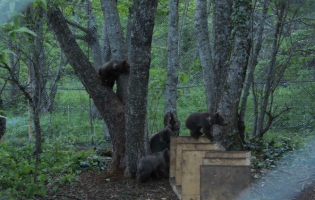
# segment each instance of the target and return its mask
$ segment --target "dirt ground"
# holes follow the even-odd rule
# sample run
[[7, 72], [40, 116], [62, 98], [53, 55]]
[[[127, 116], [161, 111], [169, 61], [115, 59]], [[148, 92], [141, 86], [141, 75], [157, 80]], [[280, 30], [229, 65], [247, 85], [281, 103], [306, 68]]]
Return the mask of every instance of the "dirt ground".
[[[168, 179], [160, 180], [151, 180], [145, 183], [139, 183], [134, 179], [128, 179], [124, 178], [122, 171], [116, 173], [110, 176], [105, 172], [87, 171], [89, 172], [84, 172], [78, 175], [78, 181], [76, 181], [58, 188], [57, 194], [53, 195], [52, 189], [47, 192], [51, 194], [49, 199], [60, 200], [132, 200], [177, 200], [177, 197], [171, 188]], [[309, 187], [304, 190], [295, 200], [315, 200], [315, 183]]]
[[97, 173], [99, 172], [88, 171], [80, 174], [79, 177], [79, 181], [63, 186], [58, 188], [57, 195], [51, 195], [50, 199], [67, 200], [71, 199], [80, 200], [147, 200], [175, 200], [178, 198], [172, 190], [168, 181], [168, 179], [160, 180], [151, 180], [145, 183], [138, 183], [136, 179], [125, 179], [122, 172], [117, 172], [111, 176], [109, 176], [104, 172]]

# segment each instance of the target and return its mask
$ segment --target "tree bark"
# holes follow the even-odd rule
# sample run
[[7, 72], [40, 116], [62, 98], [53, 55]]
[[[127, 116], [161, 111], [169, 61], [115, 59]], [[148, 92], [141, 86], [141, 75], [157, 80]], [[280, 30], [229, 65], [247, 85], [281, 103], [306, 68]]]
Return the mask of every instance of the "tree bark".
[[105, 16], [104, 17], [102, 30], [101, 43], [102, 55], [103, 63], [109, 62], [111, 60], [111, 56], [110, 45], [109, 39], [106, 27]]
[[169, 112], [174, 113], [176, 116], [177, 109], [176, 104], [177, 98], [177, 94], [178, 72], [178, 42], [179, 44], [178, 37], [178, 0], [169, 0], [169, 20], [168, 43], [168, 57], [167, 74], [167, 78], [165, 88], [166, 89], [165, 96], [165, 101], [164, 114], [168, 113]]
[[97, 29], [97, 25], [92, 5], [90, 0], [86, 0], [86, 11], [88, 23], [87, 29], [88, 29], [89, 38], [88, 43], [91, 49], [91, 53], [93, 60], [93, 64], [96, 69], [100, 68], [101, 67], [103, 63], [102, 54], [102, 50], [99, 42], [99, 38]]
[[207, 109], [210, 113], [212, 109], [211, 109], [213, 101], [212, 101], [215, 95], [214, 92], [213, 88], [214, 84], [215, 76], [213, 69], [213, 65], [211, 48], [210, 46], [208, 26], [208, 21], [207, 2], [204, 0], [196, 0], [195, 17], [195, 25], [196, 36], [201, 64], [203, 72], [203, 77], [204, 81], [206, 98], [207, 104]]
[[[19, 63], [16, 56], [14, 54], [10, 54], [8, 55], [9, 61], [9, 65], [14, 73], [16, 77], [19, 77]], [[19, 89], [18, 88], [14, 83], [10, 83], [10, 97], [13, 101], [11, 102], [15, 102], [15, 101], [18, 97], [18, 93]], [[18, 55], [18, 52], [14, 50], [14, 47], [13, 42], [9, 36], [8, 41], [8, 48], [12, 51], [17, 53]], [[11, 105], [14, 106], [16, 105]]]
[[128, 60], [130, 60], [132, 48], [131, 50], [131, 37], [133, 26], [133, 22], [136, 9], [138, 8], [139, 0], [129, 0], [132, 5], [129, 8], [129, 13], [127, 25], [126, 38], [126, 48]]
[[[110, 44], [112, 58], [115, 60], [122, 61], [127, 59], [125, 41], [119, 17], [116, 0], [101, 0], [102, 9], [105, 17], [105, 22], [107, 30], [108, 38], [110, 38], [109, 42]], [[123, 104], [126, 104], [128, 94], [127, 87], [128, 89], [129, 75], [127, 74], [121, 74], [118, 79], [117, 82], [117, 91], [116, 93]]]
[[0, 116], [1, 114], [0, 119], [0, 144], [2, 140], [2, 138], [4, 135], [6, 131], [6, 118], [4, 117], [5, 115], [4, 111], [4, 107], [2, 98], [2, 94], [0, 94]]
[[[242, 141], [240, 137], [239, 132], [238, 108], [241, 94], [242, 90], [242, 86], [244, 82], [250, 51], [249, 27], [250, 23], [251, 4], [251, 0], [233, 0], [233, 10], [234, 38], [233, 50], [231, 56], [231, 61], [227, 78], [227, 82], [224, 88], [223, 97], [220, 103], [219, 107], [222, 109], [221, 112], [225, 118], [229, 123], [227, 127], [221, 127], [223, 139], [221, 142], [227, 149], [237, 150], [242, 148]], [[232, 134], [232, 137], [229, 135]]]
[[232, 26], [231, 16], [232, 12], [232, 0], [214, 0], [214, 14], [213, 18], [214, 38], [214, 69], [213, 74], [215, 74], [212, 87], [213, 93], [210, 105], [211, 105], [211, 112], [214, 112], [218, 110], [218, 105], [222, 98], [224, 87], [227, 77], [230, 58], [231, 53], [232, 49], [232, 45], [230, 41]]
[[37, 36], [29, 36], [28, 39], [30, 46], [30, 56], [29, 54], [30, 72], [31, 84], [32, 88], [38, 87], [41, 93], [35, 94], [35, 89], [32, 95], [41, 95], [36, 97], [34, 96], [33, 99], [38, 97], [38, 101], [41, 113], [47, 113], [49, 106], [49, 101], [48, 94], [46, 88], [48, 71], [44, 46], [44, 39], [45, 39], [43, 27], [44, 21], [44, 11], [41, 7], [34, 8], [31, 6], [29, 6], [26, 13], [26, 18], [29, 29], [35, 32]]
[[154, 23], [157, 7], [157, 0], [141, 0], [139, 3], [138, 9], [135, 16], [133, 27], [131, 42], [131, 48], [133, 49], [130, 62], [131, 66], [129, 92], [126, 110], [126, 149], [129, 149], [126, 153], [127, 159], [127, 164], [130, 175], [134, 177], [136, 176], [137, 168], [137, 164], [140, 158], [146, 154], [146, 149], [144, 144], [147, 142], [146, 132], [147, 102], [148, 89], [149, 73], [151, 58], [151, 47]]
[[59, 8], [55, 7], [50, 7], [47, 12], [47, 15], [50, 27], [53, 31], [63, 51], [67, 57], [76, 74], [91, 97], [108, 127], [111, 135], [113, 147], [113, 154], [110, 172], [111, 174], [118, 169], [122, 169], [126, 166], [124, 162], [125, 156], [125, 128], [124, 124], [125, 120], [124, 113], [124, 106], [111, 89], [102, 85], [95, 69], [91, 64], [73, 37], [69, 28]]

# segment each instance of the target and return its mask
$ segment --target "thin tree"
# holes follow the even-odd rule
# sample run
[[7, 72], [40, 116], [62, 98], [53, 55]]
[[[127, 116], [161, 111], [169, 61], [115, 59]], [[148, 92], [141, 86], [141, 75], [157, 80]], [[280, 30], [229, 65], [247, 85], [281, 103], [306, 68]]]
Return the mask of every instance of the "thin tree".
[[[258, 56], [260, 52], [262, 45], [263, 39], [263, 35], [268, 8], [270, 3], [269, 0], [264, 0], [263, 5], [262, 13], [260, 19], [257, 32], [256, 35], [257, 40], [251, 52], [250, 60], [247, 72], [247, 78], [245, 82], [244, 89], [244, 90], [241, 103], [239, 120], [241, 124], [244, 124], [245, 118], [246, 109], [247, 101], [252, 83], [253, 83], [255, 69], [258, 63]], [[253, 39], [254, 39], [252, 36], [252, 43], [254, 43]], [[244, 137], [244, 133], [242, 133], [243, 137]], [[243, 141], [244, 143], [244, 138], [243, 139], [242, 137]], [[253, 16], [252, 19], [253, 21]], [[253, 27], [253, 22], [252, 25]]]
[[170, 112], [176, 115], [177, 113], [176, 109], [178, 108], [176, 106], [177, 96], [178, 70], [178, 66], [179, 64], [178, 62], [179, 58], [178, 53], [179, 55], [178, 48], [179, 43], [178, 28], [178, 18], [179, 20], [178, 11], [178, 0], [169, 0], [169, 20], [168, 43], [168, 55], [167, 74], [167, 78], [165, 88], [166, 89], [165, 96], [165, 101], [164, 114]]
[[213, 87], [215, 83], [214, 81], [215, 79], [216, 74], [214, 74], [212, 55], [209, 38], [208, 23], [208, 19], [207, 2], [204, 0], [196, 0], [195, 9], [195, 28], [196, 36], [201, 64], [203, 72], [203, 78], [205, 87], [205, 91], [207, 103], [207, 109], [210, 113], [213, 109], [211, 107], [214, 97], [214, 92]]

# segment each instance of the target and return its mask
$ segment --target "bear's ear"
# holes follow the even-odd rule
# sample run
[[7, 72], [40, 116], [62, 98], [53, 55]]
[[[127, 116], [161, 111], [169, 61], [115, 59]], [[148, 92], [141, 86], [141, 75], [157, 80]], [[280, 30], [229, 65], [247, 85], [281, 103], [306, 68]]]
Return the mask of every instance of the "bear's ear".
[[216, 112], [214, 115], [215, 118], [218, 118], [219, 116], [219, 112]]

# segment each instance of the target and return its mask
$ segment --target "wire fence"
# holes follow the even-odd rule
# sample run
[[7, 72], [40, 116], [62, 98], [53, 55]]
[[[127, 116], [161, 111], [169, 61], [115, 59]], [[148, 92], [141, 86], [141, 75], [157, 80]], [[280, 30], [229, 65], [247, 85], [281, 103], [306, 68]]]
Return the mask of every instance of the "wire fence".
[[[98, 117], [94, 117], [91, 113], [93, 103], [71, 67], [67, 64], [62, 68], [56, 90], [52, 87], [63, 59], [59, 59], [56, 52], [60, 51], [50, 32], [47, 28], [45, 38], [49, 45], [45, 46], [45, 57], [47, 65], [45, 75], [46, 84], [45, 91], [47, 95], [43, 98], [48, 101], [52, 101], [51, 96], [55, 94], [53, 109], [43, 111], [40, 118], [44, 141], [48, 143], [56, 141], [76, 145], [102, 145], [104, 141], [104, 122]], [[286, 76], [280, 83], [274, 95], [273, 112], [278, 113], [284, 105], [292, 107], [289, 111], [281, 115], [273, 123], [268, 133], [272, 134], [277, 133], [290, 136], [314, 134], [315, 122], [315, 94], [315, 76], [313, 70], [304, 76], [290, 76]], [[181, 135], [189, 134], [184, 126], [184, 122], [189, 113], [206, 110], [206, 106], [202, 74], [194, 30], [194, 13], [186, 8], [179, 18], [179, 77], [177, 107], [178, 118], [181, 123]], [[149, 132], [154, 133], [163, 128], [164, 100], [164, 86], [166, 78], [167, 56], [168, 15], [162, 16], [158, 15], [156, 19], [152, 47], [151, 65], [148, 104]], [[16, 92], [16, 87], [8, 85], [3, 92], [4, 108], [7, 118], [7, 128], [3, 139], [22, 145], [34, 139], [33, 126], [31, 120], [32, 112], [29, 108], [28, 103], [20, 92]], [[247, 108], [245, 122], [247, 135], [250, 137], [255, 119], [254, 97], [250, 94]], [[19, 80], [27, 85], [27, 67], [25, 63], [20, 66]], [[15, 49], [29, 50], [27, 44], [15, 43]], [[299, 67], [305, 69], [314, 68], [315, 60]], [[257, 88], [265, 84], [264, 76], [256, 79]], [[84, 43], [79, 42], [86, 54], [91, 57], [88, 46]], [[72, 19], [72, 11], [64, 12], [68, 19]], [[1, 43], [6, 44], [8, 40], [2, 37]], [[122, 24], [125, 31], [127, 24], [126, 19]], [[103, 22], [99, 20], [99, 28]], [[100, 27], [97, 34], [101, 35]], [[208, 27], [212, 27], [211, 22]]]

